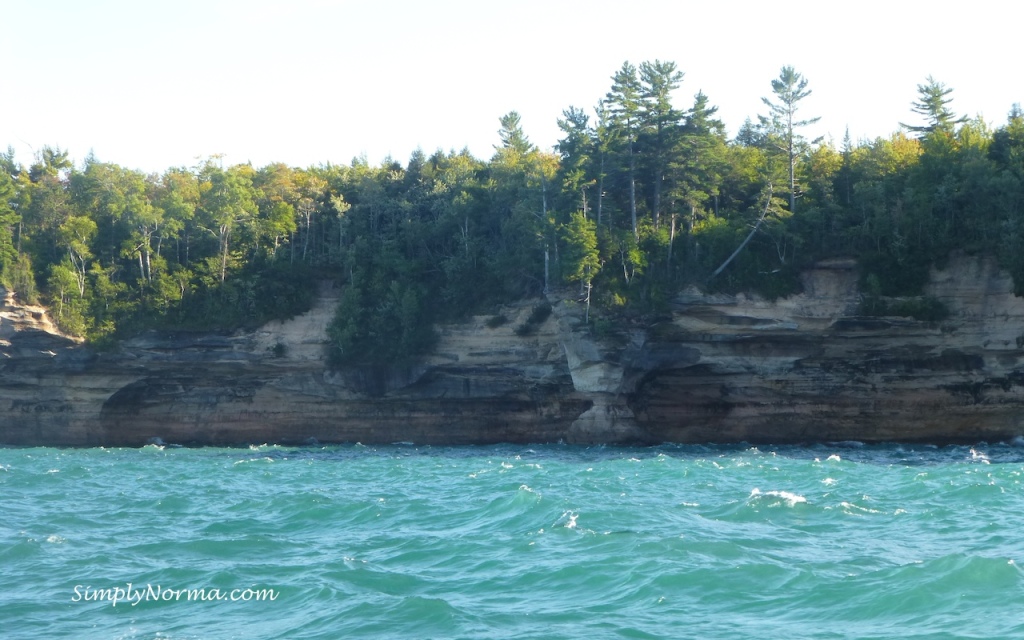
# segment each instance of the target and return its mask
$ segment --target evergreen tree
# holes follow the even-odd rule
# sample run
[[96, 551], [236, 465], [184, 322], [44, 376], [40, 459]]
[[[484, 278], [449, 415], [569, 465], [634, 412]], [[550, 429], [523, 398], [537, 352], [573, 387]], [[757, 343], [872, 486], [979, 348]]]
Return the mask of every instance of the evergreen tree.
[[575, 107], [569, 107], [558, 121], [558, 126], [565, 136], [555, 145], [560, 157], [560, 172], [563, 191], [570, 195], [573, 204], [568, 209], [581, 211], [585, 217], [589, 215], [588, 191], [598, 182], [590, 174], [596, 144], [595, 135], [589, 124], [589, 118], [582, 110]]
[[[698, 222], [698, 214], [711, 200], [710, 210], [716, 214], [723, 172], [725, 168], [727, 143], [723, 123], [715, 117], [718, 107], [710, 105], [709, 97], [701, 91], [694, 96], [694, 104], [687, 113], [685, 123], [682, 127], [670, 165], [672, 180], [671, 196], [685, 206], [688, 236], [691, 242]], [[669, 262], [676, 233], [676, 216], [673, 215], [670, 231]], [[691, 248], [691, 256], [697, 251], [694, 244]]]
[[672, 106], [671, 93], [678, 88], [685, 74], [677, 70], [675, 63], [656, 60], [652, 62], [643, 62], [640, 66], [642, 135], [650, 172], [653, 190], [651, 208], [655, 229], [659, 226], [662, 207], [662, 191], [672, 151], [680, 135], [680, 123], [684, 115]]
[[799, 103], [813, 93], [807, 87], [808, 81], [791, 66], [783, 66], [778, 77], [771, 82], [775, 100], [764, 97], [761, 101], [769, 108], [769, 115], [759, 117], [761, 127], [766, 133], [771, 144], [783, 152], [787, 158], [789, 185], [789, 203], [791, 212], [795, 211], [795, 202], [798, 194], [796, 175], [797, 160], [807, 149], [806, 139], [796, 133], [797, 129], [819, 122], [820, 117], [798, 120], [795, 115], [799, 109]]
[[953, 91], [929, 75], [924, 83], [917, 86], [919, 99], [912, 103], [912, 111], [924, 117], [926, 121], [925, 125], [914, 126], [901, 123], [908, 131], [921, 134], [923, 138], [934, 132], [940, 132], [952, 134], [957, 126], [967, 121], [966, 117], [959, 117], [947, 106], [953, 101], [949, 96]]
[[603, 103], [603, 107], [607, 109], [614, 148], [620, 157], [624, 156], [628, 183], [628, 203], [631, 219], [632, 230], [635, 237], [639, 237], [637, 214], [636, 181], [637, 167], [637, 146], [641, 124], [642, 89], [635, 66], [626, 61], [612, 78], [613, 84]]

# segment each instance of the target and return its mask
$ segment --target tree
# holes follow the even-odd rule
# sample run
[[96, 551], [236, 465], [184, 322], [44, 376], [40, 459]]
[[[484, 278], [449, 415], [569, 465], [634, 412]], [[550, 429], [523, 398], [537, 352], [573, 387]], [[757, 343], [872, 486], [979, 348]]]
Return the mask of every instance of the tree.
[[243, 165], [232, 167], [225, 171], [208, 161], [202, 172], [204, 183], [201, 198], [201, 208], [209, 221], [217, 230], [209, 230], [218, 238], [220, 259], [219, 282], [225, 282], [230, 246], [231, 234], [236, 227], [250, 221], [257, 212], [251, 179]]
[[773, 207], [776, 203], [773, 194], [772, 185], [768, 184], [766, 188], [766, 192], [763, 197], [765, 201], [764, 209], [748, 234], [740, 244], [729, 256], [708, 278], [709, 281], [719, 275], [742, 251], [755, 235], [769, 214], [773, 211]]
[[[694, 105], [688, 112], [677, 143], [678, 148], [673, 155], [670, 166], [672, 177], [671, 195], [689, 208], [688, 230], [690, 239], [697, 224], [697, 212], [710, 198], [717, 202], [725, 164], [726, 142], [724, 124], [715, 117], [718, 108], [710, 105], [708, 96], [701, 91], [694, 96]], [[669, 244], [669, 263], [676, 232], [676, 215], [672, 214]], [[712, 209], [717, 213], [717, 204]]]
[[805, 152], [808, 146], [805, 139], [796, 133], [796, 129], [811, 125], [819, 121], [820, 116], [799, 121], [796, 117], [800, 102], [812, 93], [807, 87], [808, 81], [791, 66], [783, 66], [777, 79], [771, 81], [775, 102], [767, 97], [762, 98], [762, 102], [769, 107], [769, 115], [759, 117], [761, 128], [766, 131], [771, 145], [776, 147], [786, 155], [788, 162], [790, 212], [795, 211], [795, 203], [797, 195], [796, 178], [796, 167], [798, 157]]
[[598, 165], [596, 169], [597, 195], [596, 220], [598, 227], [602, 226], [605, 194], [605, 181], [607, 177], [607, 162], [611, 149], [613, 138], [608, 109], [602, 102], [596, 108], [597, 122], [594, 130], [595, 150], [598, 160]]
[[[14, 242], [14, 236], [15, 228], [21, 220], [16, 210], [17, 202], [17, 194], [16, 185], [10, 172], [4, 168], [0, 168], [0, 274], [4, 273], [16, 261], [17, 252]], [[8, 159], [13, 163], [13, 153], [9, 152]]]
[[558, 121], [558, 126], [565, 136], [555, 145], [560, 157], [560, 168], [562, 187], [577, 203], [572, 207], [579, 209], [586, 218], [589, 210], [587, 192], [598, 182], [589, 175], [589, 169], [595, 148], [595, 134], [589, 125], [589, 118], [582, 110], [575, 107], [569, 107]]
[[[162, 176], [156, 197], [157, 204], [164, 212], [164, 223], [162, 235], [165, 238], [174, 238], [176, 248], [176, 262], [183, 266], [188, 266], [190, 259], [190, 237], [195, 228], [195, 215], [200, 199], [200, 185], [196, 175], [192, 172], [182, 168], [174, 168], [166, 171]], [[182, 252], [182, 240], [184, 240], [184, 252]]]
[[912, 132], [921, 134], [922, 138], [936, 131], [952, 134], [956, 126], [967, 121], [966, 116], [959, 117], [947, 106], [953, 101], [949, 96], [953, 91], [929, 75], [924, 83], [917, 86], [919, 100], [912, 103], [912, 111], [924, 117], [928, 123], [922, 126], [914, 126], [901, 123], [901, 126]]
[[[283, 238], [291, 236], [297, 228], [295, 217], [296, 209], [295, 204], [298, 199], [297, 188], [297, 177], [292, 169], [280, 162], [261, 168], [256, 174], [254, 184], [256, 189], [258, 214], [256, 222], [259, 236], [273, 245], [270, 251], [271, 258], [276, 257], [277, 251]], [[308, 211], [306, 216], [307, 238], [308, 243], [310, 221]], [[311, 201], [308, 210], [313, 209]]]
[[[522, 131], [518, 114], [514, 111], [501, 118], [500, 138], [502, 142], [491, 161], [491, 219], [499, 228], [496, 250], [493, 257], [497, 271], [506, 278], [506, 291], [547, 290], [551, 224], [548, 218], [547, 185], [553, 176], [557, 160], [548, 154], [540, 153]], [[544, 267], [539, 280], [534, 264], [542, 260]], [[530, 282], [540, 280], [541, 287], [534, 287]]]
[[67, 218], [76, 212], [68, 192], [67, 169], [71, 166], [66, 152], [45, 147], [28, 171], [29, 182], [24, 185], [26, 200], [22, 216], [23, 229], [18, 238], [19, 250], [25, 239], [25, 249], [33, 254], [33, 262], [44, 272], [47, 265], [59, 262], [64, 252], [58, 238], [58, 230]]
[[625, 155], [628, 175], [629, 193], [629, 206], [634, 237], [639, 237], [637, 218], [636, 189], [636, 146], [640, 131], [641, 113], [641, 87], [636, 68], [627, 61], [612, 78], [613, 84], [603, 103], [608, 112], [610, 128], [620, 155]]
[[674, 108], [671, 102], [671, 92], [678, 88], [684, 76], [682, 72], [678, 71], [674, 62], [664, 62], [657, 60], [651, 62], [643, 62], [640, 66], [642, 133], [646, 143], [653, 183], [652, 205], [651, 209], [655, 228], [659, 226], [662, 204], [662, 189], [669, 162], [670, 153], [680, 132], [678, 128], [684, 114]]
[[59, 234], [61, 244], [67, 251], [68, 259], [73, 268], [76, 279], [77, 289], [80, 297], [84, 297], [88, 262], [92, 257], [90, 242], [97, 232], [97, 225], [92, 219], [84, 215], [75, 215], [68, 218], [60, 227]]
[[593, 279], [601, 267], [598, 249], [597, 226], [593, 221], [586, 218], [580, 211], [571, 214], [570, 222], [563, 227], [563, 238], [567, 248], [565, 261], [566, 267], [566, 279], [571, 282], [579, 282], [585, 298], [586, 304], [585, 322], [589, 323], [589, 318], [592, 284]]

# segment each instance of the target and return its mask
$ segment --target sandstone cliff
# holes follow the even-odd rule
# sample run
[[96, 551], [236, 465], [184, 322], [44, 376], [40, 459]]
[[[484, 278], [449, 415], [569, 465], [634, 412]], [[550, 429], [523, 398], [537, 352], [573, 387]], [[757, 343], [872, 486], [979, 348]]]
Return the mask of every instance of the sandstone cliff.
[[804, 274], [804, 293], [774, 302], [746, 296], [707, 295], [691, 289], [675, 297], [671, 313], [656, 323], [598, 337], [584, 327], [580, 305], [552, 296], [554, 314], [528, 336], [516, 335], [537, 300], [503, 308], [509, 322], [492, 328], [486, 315], [443, 327], [436, 354], [413, 365], [332, 370], [326, 366], [324, 337], [338, 294], [326, 284], [314, 308], [304, 315], [238, 336], [147, 335], [122, 343], [116, 351], [98, 353], [59, 333], [48, 323], [44, 309], [20, 307], [7, 295], [0, 314], [0, 445], [136, 446], [156, 441], [187, 444], [346, 442], [488, 443], [495, 442], [665, 442], [951, 441], [1007, 440], [1024, 434], [1024, 300], [1014, 297], [1011, 278], [986, 259], [960, 258], [933, 274], [928, 293], [948, 306], [952, 315], [940, 324], [902, 318], [858, 318], [855, 264], [840, 260], [823, 263]]

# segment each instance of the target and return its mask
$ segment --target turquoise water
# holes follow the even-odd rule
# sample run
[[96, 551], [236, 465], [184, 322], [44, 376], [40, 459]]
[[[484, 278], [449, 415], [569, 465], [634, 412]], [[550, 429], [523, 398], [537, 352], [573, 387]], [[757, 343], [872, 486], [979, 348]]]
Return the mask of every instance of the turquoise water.
[[[564, 446], [453, 448], [411, 446], [218, 449], [0, 449], [0, 636], [13, 638], [667, 638], [1024, 638], [1024, 448], [1005, 445], [939, 448], [847, 445], [814, 447], [740, 447], [576, 448]], [[218, 600], [161, 599], [188, 588], [226, 597]], [[115, 605], [98, 590], [129, 587], [139, 596]], [[256, 598], [261, 589], [273, 589], [274, 600]]]

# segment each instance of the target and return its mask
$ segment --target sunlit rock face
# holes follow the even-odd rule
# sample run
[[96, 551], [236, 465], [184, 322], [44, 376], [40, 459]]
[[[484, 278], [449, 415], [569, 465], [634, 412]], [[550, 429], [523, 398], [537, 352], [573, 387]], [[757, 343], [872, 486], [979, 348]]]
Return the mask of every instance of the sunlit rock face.
[[844, 259], [825, 262], [803, 274], [803, 293], [773, 302], [750, 296], [706, 295], [694, 289], [678, 293], [669, 312], [651, 324], [623, 327], [608, 335], [596, 335], [583, 322], [584, 307], [563, 295], [551, 295], [553, 314], [531, 332], [519, 332], [538, 300], [503, 307], [504, 324], [487, 315], [439, 327], [440, 340], [433, 356], [403, 365], [333, 369], [326, 364], [325, 336], [339, 293], [325, 283], [315, 306], [302, 316], [236, 335], [144, 335], [98, 353], [57, 332], [42, 308], [20, 306], [7, 294], [0, 313], [0, 443], [9, 445], [138, 446], [151, 442], [230, 445], [270, 442], [289, 444], [350, 442], [447, 444], [509, 442], [626, 443], [690, 442], [951, 441], [1007, 440], [1024, 434], [1024, 300], [1014, 296], [1012, 280], [990, 260], [960, 257], [933, 273], [927, 293], [945, 303], [952, 315], [940, 323], [858, 316], [857, 265]]
[[868, 318], [855, 316], [858, 300], [855, 264], [842, 261], [827, 262], [804, 274], [804, 293], [773, 303], [742, 297], [682, 295], [676, 299], [672, 320], [651, 328], [650, 353], [658, 353], [664, 344], [692, 347], [700, 354], [693, 363], [646, 367], [629, 400], [638, 422], [654, 439], [679, 442], [918, 441], [944, 442], [1012, 439], [1024, 432], [1024, 301], [1014, 296], [1012, 279], [988, 259], [953, 258], [944, 270], [934, 272], [926, 292], [948, 306], [951, 317], [939, 323], [918, 322], [908, 318]]

